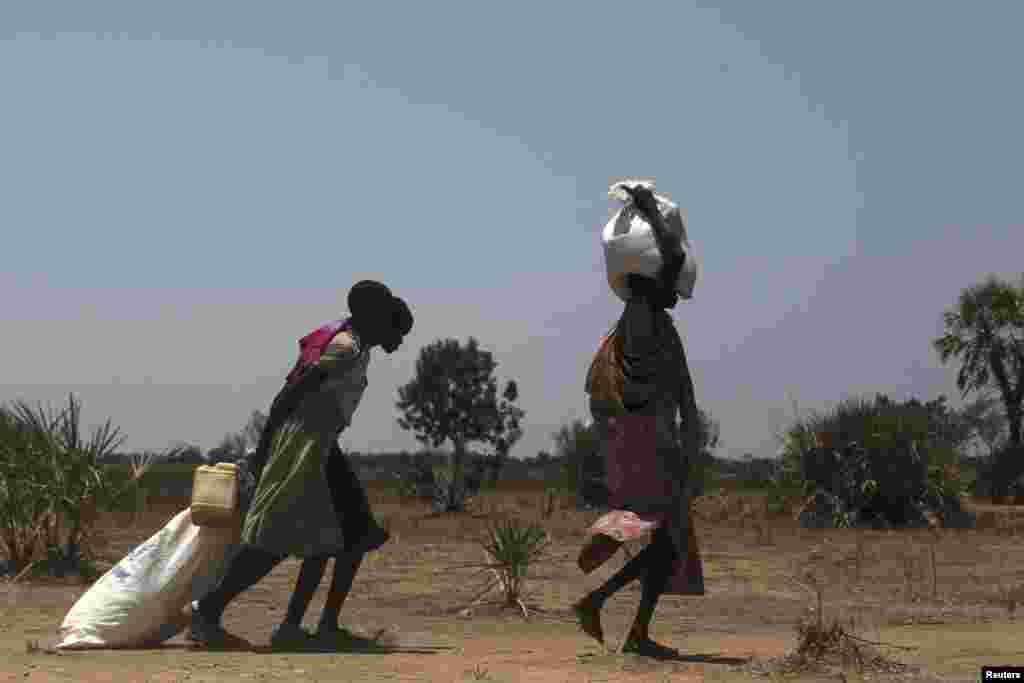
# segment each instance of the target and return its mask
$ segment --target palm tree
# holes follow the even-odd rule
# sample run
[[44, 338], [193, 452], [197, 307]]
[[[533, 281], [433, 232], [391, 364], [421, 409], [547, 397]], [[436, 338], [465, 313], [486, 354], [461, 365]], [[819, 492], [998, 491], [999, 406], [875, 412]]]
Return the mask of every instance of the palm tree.
[[932, 342], [944, 363], [955, 357], [961, 362], [956, 382], [964, 397], [972, 391], [997, 390], [1003, 404], [1009, 433], [1009, 449], [1002, 451], [1008, 456], [1015, 453], [1018, 457], [1006, 457], [1002, 463], [995, 463], [1000, 474], [996, 479], [994, 493], [999, 496], [1005, 495], [1009, 482], [1024, 473], [1024, 445], [1022, 441], [1022, 418], [1024, 414], [1024, 276], [1019, 285], [991, 276], [983, 282], [963, 290], [956, 305], [943, 315], [945, 334]]

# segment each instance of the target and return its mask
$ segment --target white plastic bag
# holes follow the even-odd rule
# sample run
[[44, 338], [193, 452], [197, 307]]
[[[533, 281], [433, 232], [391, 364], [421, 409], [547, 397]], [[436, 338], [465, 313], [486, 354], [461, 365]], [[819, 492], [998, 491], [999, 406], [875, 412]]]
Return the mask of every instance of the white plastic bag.
[[[610, 219], [603, 230], [602, 237], [609, 286], [618, 297], [624, 301], [629, 299], [629, 290], [626, 284], [626, 277], [631, 273], [655, 277], [662, 265], [662, 258], [652, 229], [645, 218], [633, 205], [631, 198], [624, 188], [643, 186], [653, 191], [655, 185], [648, 181], [629, 180], [616, 183], [609, 188], [609, 197], [623, 202], [624, 206]], [[698, 273], [698, 265], [693, 247], [688, 238], [686, 217], [677, 205], [663, 195], [655, 194], [659, 209], [670, 231], [680, 238], [686, 258], [676, 283], [676, 290], [682, 299], [691, 299]]]
[[158, 644], [180, 633], [185, 627], [184, 609], [191, 600], [200, 598], [213, 588], [238, 548], [238, 530], [199, 527], [191, 523], [190, 511], [187, 507], [159, 531], [135, 549], [104, 575], [75, 603], [60, 626], [58, 649], [70, 649], [128, 647]]

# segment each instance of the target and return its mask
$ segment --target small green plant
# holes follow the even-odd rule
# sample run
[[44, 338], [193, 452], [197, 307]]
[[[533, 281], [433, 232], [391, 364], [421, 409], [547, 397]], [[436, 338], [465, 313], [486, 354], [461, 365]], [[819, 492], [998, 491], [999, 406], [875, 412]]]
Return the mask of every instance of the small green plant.
[[836, 511], [833, 515], [833, 527], [839, 529], [848, 529], [852, 527], [852, 525], [849, 512], [844, 511]]
[[487, 575], [484, 588], [480, 590], [470, 603], [470, 607], [480, 604], [486, 596], [496, 589], [501, 596], [500, 605], [507, 607], [519, 607], [525, 617], [529, 617], [529, 611], [524, 601], [529, 569], [544, 557], [549, 543], [549, 536], [543, 528], [536, 524], [524, 524], [515, 518], [491, 523], [485, 536], [478, 542], [484, 554], [484, 562], [458, 566], [462, 568], [476, 568]]
[[535, 524], [525, 525], [515, 520], [507, 520], [494, 523], [481, 544], [487, 556], [494, 564], [493, 568], [507, 606], [522, 605], [521, 599], [530, 566], [542, 557], [548, 545], [548, 535], [544, 529]]

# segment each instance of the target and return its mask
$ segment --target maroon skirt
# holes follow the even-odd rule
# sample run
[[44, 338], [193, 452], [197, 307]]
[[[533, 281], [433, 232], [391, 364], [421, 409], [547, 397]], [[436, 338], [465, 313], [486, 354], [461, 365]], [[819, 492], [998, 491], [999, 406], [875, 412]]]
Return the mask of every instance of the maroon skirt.
[[[651, 535], [658, 527], [671, 527], [678, 515], [672, 514], [671, 506], [684, 504], [673, 500], [675, 487], [658, 454], [656, 417], [647, 415], [627, 415], [608, 418], [607, 437], [604, 445], [607, 483], [610, 494], [609, 503], [612, 510], [595, 521], [588, 530], [589, 538], [580, 554], [578, 562], [584, 573], [589, 573], [609, 560], [625, 542]], [[686, 548], [677, 548], [679, 556], [665, 594], [686, 595], [704, 595], [703, 571], [692, 516], [687, 515], [689, 521]]]

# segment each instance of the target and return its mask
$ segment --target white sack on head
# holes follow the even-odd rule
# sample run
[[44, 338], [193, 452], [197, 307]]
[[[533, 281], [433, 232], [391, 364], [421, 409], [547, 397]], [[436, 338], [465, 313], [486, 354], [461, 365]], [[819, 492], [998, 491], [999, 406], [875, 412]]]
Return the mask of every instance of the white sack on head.
[[625, 204], [609, 221], [603, 230], [602, 237], [609, 286], [618, 297], [624, 301], [629, 299], [629, 290], [626, 284], [626, 276], [632, 273], [655, 277], [662, 265], [662, 260], [652, 228], [639, 210], [635, 207], [629, 194], [624, 188], [644, 187], [652, 191], [670, 232], [679, 236], [686, 258], [676, 283], [676, 290], [682, 299], [691, 299], [698, 274], [698, 265], [693, 247], [688, 238], [686, 217], [683, 211], [667, 197], [654, 192], [654, 181], [632, 180], [616, 182], [609, 189], [609, 197]]

